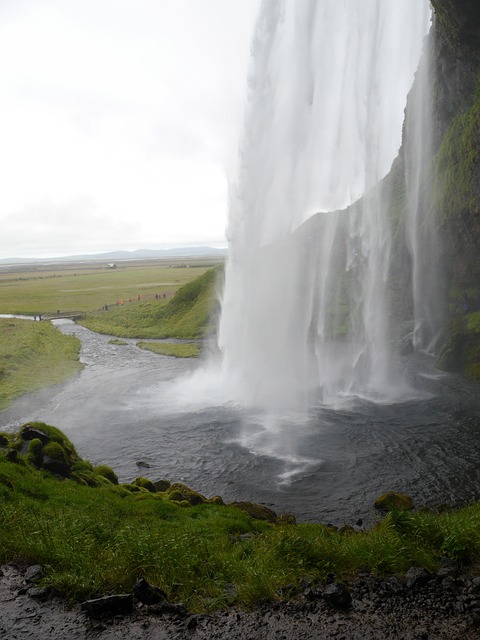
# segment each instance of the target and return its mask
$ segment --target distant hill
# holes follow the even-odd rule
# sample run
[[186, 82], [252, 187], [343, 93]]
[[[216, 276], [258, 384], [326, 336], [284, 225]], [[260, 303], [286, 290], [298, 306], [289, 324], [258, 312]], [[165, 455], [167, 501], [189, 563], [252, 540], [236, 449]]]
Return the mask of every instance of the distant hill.
[[227, 256], [227, 249], [222, 249], [204, 246], [199, 247], [184, 247], [168, 249], [161, 249], [155, 250], [141, 249], [133, 251], [116, 251], [93, 254], [85, 254], [59, 257], [45, 258], [6, 258], [0, 259], [0, 264], [20, 264], [54, 262], [61, 262], [94, 260], [105, 260], [111, 262], [117, 260], [136, 260], [160, 258], [176, 258], [183, 257], [188, 258], [206, 256]]

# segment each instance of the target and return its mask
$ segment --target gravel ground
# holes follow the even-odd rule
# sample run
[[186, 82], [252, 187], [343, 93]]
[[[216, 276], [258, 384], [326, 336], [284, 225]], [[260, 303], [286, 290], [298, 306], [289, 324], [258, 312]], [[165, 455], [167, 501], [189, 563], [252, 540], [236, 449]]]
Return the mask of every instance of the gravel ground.
[[86, 615], [79, 604], [71, 607], [29, 581], [26, 568], [11, 564], [0, 567], [0, 640], [81, 640], [88, 639], [111, 640], [175, 640], [185, 638], [195, 640], [320, 640], [331, 638], [347, 640], [426, 639], [465, 640], [480, 639], [480, 578], [457, 574], [456, 569], [447, 563], [438, 573], [432, 574], [413, 568], [402, 578], [376, 579], [367, 573], [361, 574], [340, 593], [342, 598], [352, 598], [350, 606], [328, 603], [328, 592], [338, 593], [337, 585], [304, 584], [303, 592], [284, 602], [265, 604], [250, 612], [231, 610], [210, 615], [191, 615], [183, 612], [166, 612], [160, 608], [136, 603], [131, 613], [96, 620]]

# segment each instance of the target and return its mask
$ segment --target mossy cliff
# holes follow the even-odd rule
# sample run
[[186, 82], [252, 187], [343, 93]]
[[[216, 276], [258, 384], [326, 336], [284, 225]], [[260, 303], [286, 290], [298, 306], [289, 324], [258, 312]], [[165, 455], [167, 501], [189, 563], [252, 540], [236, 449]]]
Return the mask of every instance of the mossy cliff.
[[[440, 318], [436, 326], [443, 330], [437, 349], [440, 353], [438, 364], [443, 369], [455, 371], [476, 379], [480, 370], [480, 330], [473, 317], [480, 306], [480, 5], [475, 0], [432, 0], [433, 14], [432, 28], [424, 47], [430, 54], [428, 72], [432, 82], [432, 109], [429, 116], [432, 126], [432, 137], [428, 150], [421, 159], [419, 211], [421, 217], [419, 229], [419, 245], [427, 252], [431, 252], [422, 268], [433, 268], [427, 261], [435, 262], [434, 278], [430, 273], [429, 287], [436, 290], [430, 297]], [[414, 108], [421, 82], [418, 72], [406, 106], [402, 147], [383, 188], [390, 188], [390, 213], [393, 235], [390, 281], [392, 316], [403, 323], [413, 318], [412, 293], [412, 258], [406, 233], [407, 217], [408, 148], [419, 129], [414, 120], [419, 117]], [[436, 242], [427, 247], [432, 228], [437, 235]]]
[[440, 233], [442, 256], [446, 271], [449, 312], [448, 325], [438, 363], [441, 368], [457, 371], [471, 378], [480, 379], [480, 327], [475, 317], [480, 300], [480, 48], [480, 4], [474, 0], [431, 0], [435, 12], [432, 33], [434, 52], [434, 125], [436, 132], [432, 208], [435, 213]]

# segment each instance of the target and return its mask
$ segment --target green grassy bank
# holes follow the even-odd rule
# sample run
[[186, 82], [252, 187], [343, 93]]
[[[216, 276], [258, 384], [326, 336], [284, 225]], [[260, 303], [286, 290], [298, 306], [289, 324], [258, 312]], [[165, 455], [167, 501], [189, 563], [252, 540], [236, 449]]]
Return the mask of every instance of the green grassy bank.
[[50, 323], [33, 322], [28, 320], [23, 320], [0, 318], [0, 409], [4, 408], [14, 399], [24, 393], [37, 390], [43, 387], [63, 381], [81, 368], [78, 358], [80, 343], [76, 338], [64, 335]]
[[[15, 435], [0, 435], [0, 563], [15, 560], [41, 564], [44, 569], [43, 583], [73, 601], [96, 595], [129, 591], [137, 579], [143, 576], [152, 584], [163, 589], [172, 602], [183, 601], [191, 611], [212, 610], [235, 604], [246, 608], [264, 600], [279, 600], [288, 584], [290, 591], [300, 588], [302, 580], [324, 580], [330, 572], [346, 580], [366, 565], [377, 575], [401, 573], [413, 565], [435, 570], [444, 554], [467, 567], [480, 560], [480, 505], [474, 504], [461, 510], [437, 514], [426, 511], [392, 511], [370, 530], [357, 533], [347, 528], [340, 530], [318, 524], [292, 524], [288, 518], [276, 517], [263, 508], [250, 505], [251, 513], [267, 520], [251, 517], [240, 507], [224, 505], [218, 496], [209, 500], [181, 484], [157, 483], [138, 478], [132, 485], [118, 485], [115, 473], [105, 466], [95, 468], [79, 458], [72, 443], [58, 429], [36, 422]], [[46, 469], [53, 461], [63, 466], [63, 479], [54, 476]]]
[[213, 321], [216, 310], [216, 287], [221, 276], [221, 269], [216, 268], [208, 270], [200, 276], [180, 287], [171, 299], [162, 299], [142, 300], [122, 305], [115, 305], [105, 310], [90, 313], [80, 322], [86, 327], [99, 333], [128, 338], [181, 338], [192, 339], [201, 337], [213, 330]]

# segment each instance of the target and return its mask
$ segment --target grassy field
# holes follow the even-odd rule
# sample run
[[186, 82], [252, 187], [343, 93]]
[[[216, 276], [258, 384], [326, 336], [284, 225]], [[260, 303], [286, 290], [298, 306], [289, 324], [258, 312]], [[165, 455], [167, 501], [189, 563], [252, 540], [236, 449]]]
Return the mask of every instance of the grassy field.
[[54, 312], [58, 309], [91, 312], [101, 309], [106, 305], [112, 307], [122, 300], [127, 307], [130, 299], [136, 303], [140, 294], [141, 300], [155, 300], [156, 295], [165, 300], [171, 299], [179, 287], [201, 275], [214, 265], [211, 260], [191, 260], [188, 267], [178, 261], [156, 260], [158, 261], [120, 262], [116, 269], [108, 269], [104, 263], [59, 264], [54, 266], [41, 265], [0, 269], [0, 313], [29, 314], [44, 314]]
[[88, 314], [80, 323], [95, 332], [127, 338], [199, 338], [213, 330], [213, 321], [215, 317], [217, 297], [216, 288], [221, 276], [221, 269], [210, 269], [182, 286], [171, 299], [159, 299], [143, 300], [113, 307]]
[[33, 322], [28, 320], [4, 319], [0, 318], [0, 409], [4, 408], [14, 399], [24, 393], [63, 381], [81, 368], [78, 358], [80, 343], [76, 338], [64, 335], [50, 323]]
[[[218, 609], [229, 605], [250, 606], [261, 601], [281, 599], [281, 589], [302, 590], [303, 580], [325, 580], [330, 572], [340, 579], [352, 577], [358, 569], [369, 566], [376, 575], [402, 573], [413, 565], [435, 570], [444, 554], [463, 565], [475, 564], [480, 558], [480, 505], [474, 504], [462, 510], [442, 513], [403, 511], [391, 512], [370, 530], [357, 533], [318, 524], [284, 524], [281, 519], [274, 523], [253, 519], [237, 507], [222, 505], [218, 497], [205, 502], [205, 498], [181, 485], [174, 485], [155, 492], [149, 481], [139, 480], [133, 485], [118, 485], [114, 471], [104, 466], [95, 468], [78, 457], [73, 446], [59, 431], [40, 423], [36, 426], [52, 436], [53, 443], [44, 445], [38, 440], [32, 440], [27, 455], [19, 454], [23, 441], [20, 436], [0, 437], [0, 563], [14, 560], [41, 564], [46, 572], [42, 582], [72, 600], [80, 600], [89, 596], [129, 591], [140, 576], [164, 590], [171, 601], [182, 601], [193, 611]], [[61, 481], [42, 468], [43, 454], [55, 455], [69, 465], [70, 478]]]

